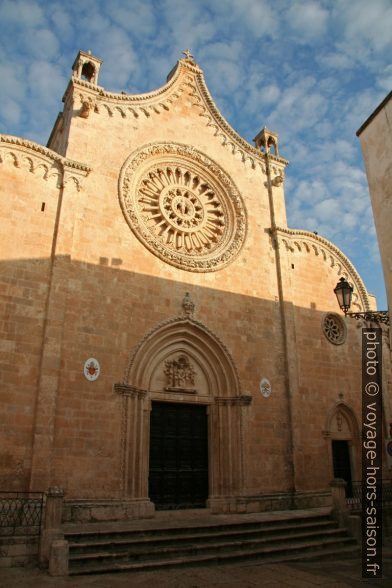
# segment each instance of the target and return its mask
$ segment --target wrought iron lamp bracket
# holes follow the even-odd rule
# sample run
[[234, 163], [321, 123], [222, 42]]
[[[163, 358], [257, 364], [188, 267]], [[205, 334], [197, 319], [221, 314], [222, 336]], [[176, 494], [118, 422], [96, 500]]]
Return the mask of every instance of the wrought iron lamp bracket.
[[390, 324], [388, 311], [366, 311], [364, 312], [348, 312], [344, 315], [353, 318], [357, 320], [363, 320], [378, 323], [383, 323], [388, 326]]

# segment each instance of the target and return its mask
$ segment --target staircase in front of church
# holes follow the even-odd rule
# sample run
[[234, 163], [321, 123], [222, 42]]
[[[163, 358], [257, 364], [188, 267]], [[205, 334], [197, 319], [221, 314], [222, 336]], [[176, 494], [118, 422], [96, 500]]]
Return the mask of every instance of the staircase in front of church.
[[274, 517], [265, 517], [260, 520], [250, 520], [247, 516], [235, 518], [235, 522], [228, 522], [229, 517], [224, 517], [224, 523], [215, 516], [200, 523], [194, 522], [186, 524], [186, 520], [179, 524], [174, 517], [172, 522], [150, 522], [146, 528], [124, 528], [114, 525], [95, 524], [96, 528], [66, 529], [65, 538], [69, 543], [69, 574], [87, 574], [120, 571], [144, 571], [185, 566], [210, 565], [241, 562], [270, 562], [315, 560], [328, 558], [355, 557], [359, 555], [359, 548], [354, 539], [326, 513], [303, 511], [303, 515], [290, 516], [290, 512], [286, 511]]

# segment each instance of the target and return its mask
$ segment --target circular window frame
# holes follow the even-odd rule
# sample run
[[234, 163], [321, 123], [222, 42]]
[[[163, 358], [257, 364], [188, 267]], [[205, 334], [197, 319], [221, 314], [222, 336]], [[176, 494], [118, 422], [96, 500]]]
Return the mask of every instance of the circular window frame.
[[[324, 335], [328, 341], [332, 344], [337, 346], [342, 345], [345, 343], [347, 336], [347, 328], [345, 323], [341, 316], [335, 313], [326, 313], [323, 317], [321, 323], [322, 330]], [[328, 319], [336, 323], [340, 332], [339, 337], [335, 338], [328, 334], [328, 328], [325, 323]]]
[[[233, 261], [239, 253], [246, 239], [247, 227], [247, 216], [244, 203], [237, 188], [231, 178], [217, 163], [201, 152], [190, 146], [179, 143], [150, 143], [139, 148], [128, 157], [122, 167], [119, 178], [119, 197], [122, 210], [125, 218], [132, 231], [139, 241], [157, 257], [169, 264], [186, 271], [197, 272], [212, 272], [221, 269]], [[210, 252], [201, 255], [170, 249], [148, 228], [137, 200], [139, 188], [144, 177], [159, 165], [183, 166], [187, 172], [199, 174], [211, 186], [218, 197], [225, 223], [225, 229], [217, 247]]]

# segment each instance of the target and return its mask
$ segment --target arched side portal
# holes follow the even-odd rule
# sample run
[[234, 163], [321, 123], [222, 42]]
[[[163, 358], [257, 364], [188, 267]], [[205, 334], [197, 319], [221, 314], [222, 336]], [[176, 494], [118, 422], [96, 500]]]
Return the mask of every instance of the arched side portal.
[[242, 495], [243, 483], [242, 412], [244, 407], [250, 403], [251, 397], [242, 395], [238, 376], [233, 360], [223, 343], [203, 324], [188, 316], [171, 319], [162, 323], [146, 335], [132, 353], [126, 372], [124, 383], [115, 385], [115, 391], [123, 395], [122, 466], [123, 494], [129, 500], [148, 501], [148, 482], [150, 445], [150, 414], [152, 401], [207, 405], [208, 423], [208, 466], [209, 488], [208, 504], [215, 512], [235, 510], [236, 498]]
[[324, 437], [327, 439], [328, 449], [329, 477], [342, 478], [347, 482], [346, 493], [348, 497], [352, 497], [352, 488], [351, 483], [359, 478], [360, 450], [360, 433], [356, 417], [352, 409], [344, 401], [338, 401], [330, 410], [327, 416]]

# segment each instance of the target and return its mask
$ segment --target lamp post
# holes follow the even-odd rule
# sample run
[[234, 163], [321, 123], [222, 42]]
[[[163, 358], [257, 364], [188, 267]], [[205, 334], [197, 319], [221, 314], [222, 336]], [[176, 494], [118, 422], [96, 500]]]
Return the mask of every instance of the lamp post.
[[362, 319], [380, 324], [383, 323], [389, 327], [389, 315], [388, 311], [376, 311], [354, 312], [348, 312], [350, 308], [352, 299], [353, 287], [344, 277], [341, 277], [334, 290], [339, 306], [346, 316], [357, 319], [357, 320]]

